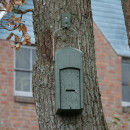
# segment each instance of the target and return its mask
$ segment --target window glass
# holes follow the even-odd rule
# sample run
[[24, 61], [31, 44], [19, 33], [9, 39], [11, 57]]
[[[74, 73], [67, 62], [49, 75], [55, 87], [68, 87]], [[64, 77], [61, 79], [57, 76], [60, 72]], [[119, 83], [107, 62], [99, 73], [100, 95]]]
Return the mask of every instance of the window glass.
[[129, 58], [123, 58], [122, 67], [122, 100], [125, 105], [122, 106], [130, 106], [130, 62]]
[[32, 68], [34, 64], [36, 59], [36, 50], [33, 49], [32, 52]]
[[122, 72], [123, 78], [122, 76], [123, 82], [123, 84], [126, 85], [130, 86], [130, 63], [125, 62], [124, 61], [122, 65], [123, 69], [122, 67]]
[[30, 73], [28, 72], [24, 72], [16, 71], [16, 76], [15, 74], [16, 80], [15, 79], [16, 88], [15, 89], [19, 91], [31, 92], [30, 91]]
[[122, 92], [123, 96], [122, 95], [123, 101], [128, 102], [130, 102], [130, 86], [123, 86]]
[[15, 61], [16, 59], [15, 64], [15, 95], [18, 96], [26, 96], [24, 97], [31, 95], [32, 97], [32, 67], [35, 61], [36, 57], [36, 52], [35, 48], [31, 47], [20, 47], [22, 48], [18, 51], [16, 51], [15, 56]]
[[30, 49], [26, 48], [22, 48], [18, 51], [16, 51], [16, 68], [30, 69]]

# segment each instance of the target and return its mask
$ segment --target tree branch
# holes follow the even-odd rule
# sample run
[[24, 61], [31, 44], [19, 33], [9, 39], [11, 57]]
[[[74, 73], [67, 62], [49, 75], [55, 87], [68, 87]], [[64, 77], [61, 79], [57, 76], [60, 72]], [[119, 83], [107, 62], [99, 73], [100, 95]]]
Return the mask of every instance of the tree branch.
[[19, 9], [13, 9], [12, 11], [15, 13], [20, 14], [24, 14], [30, 12], [32, 12], [33, 14], [34, 10], [35, 9], [27, 9], [23, 11]]
[[6, 29], [8, 31], [12, 31], [17, 29], [20, 25], [20, 24], [15, 28], [11, 29], [4, 27], [6, 26], [1, 25], [0, 29]]
[[[23, 11], [19, 9], [13, 9], [12, 12], [15, 13], [20, 14], [24, 14], [30, 12], [32, 12], [33, 14], [34, 10], [35, 9], [27, 9]], [[1, 11], [5, 11], [6, 13], [6, 8], [5, 10], [1, 9], [3, 10], [0, 10]]]
[[1, 11], [5, 11], [6, 12], [5, 8], [4, 10], [0, 10]]
[[6, 0], [1, 0], [3, 1], [0, 1], [1, 4], [3, 4], [4, 8], [7, 4]]

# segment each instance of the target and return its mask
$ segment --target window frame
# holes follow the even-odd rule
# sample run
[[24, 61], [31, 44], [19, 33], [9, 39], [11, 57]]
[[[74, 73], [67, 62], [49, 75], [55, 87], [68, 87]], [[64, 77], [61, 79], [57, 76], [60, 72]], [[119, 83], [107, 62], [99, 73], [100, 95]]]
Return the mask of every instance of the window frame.
[[33, 97], [32, 91], [29, 92], [21, 91], [16, 90], [16, 72], [20, 71], [23, 72], [29, 72], [30, 74], [30, 90], [32, 90], [31, 86], [32, 84], [32, 67], [33, 69], [32, 60], [33, 62], [32, 57], [32, 50], [36, 50], [36, 47], [34, 46], [29, 46], [25, 45], [23, 46], [22, 44], [21, 48], [30, 49], [30, 69], [16, 68], [16, 51], [18, 50], [14, 50], [14, 96], [25, 97]]
[[123, 86], [127, 86], [127, 84], [124, 84], [123, 79], [123, 63], [126, 63], [130, 65], [130, 58], [128, 57], [122, 57], [122, 102], [121, 100], [122, 107], [126, 108], [124, 107], [130, 107], [130, 101], [123, 101]]
[[125, 107], [130, 107], [130, 102], [122, 101], [122, 106]]

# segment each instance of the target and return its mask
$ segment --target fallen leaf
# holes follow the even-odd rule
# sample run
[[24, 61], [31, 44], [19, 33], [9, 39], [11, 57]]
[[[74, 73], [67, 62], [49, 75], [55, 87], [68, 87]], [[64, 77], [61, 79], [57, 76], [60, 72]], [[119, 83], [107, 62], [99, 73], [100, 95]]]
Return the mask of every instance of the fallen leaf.
[[8, 37], [7, 36], [6, 40], [10, 40], [11, 38], [14, 34], [12, 33], [10, 33]]
[[21, 25], [20, 24], [18, 28], [19, 32], [22, 30]]
[[19, 36], [15, 35], [15, 42], [20, 42], [20, 40]]
[[9, 3], [9, 4], [6, 5], [6, 12], [12, 12], [13, 8], [13, 5]]
[[15, 20], [17, 23], [21, 23], [21, 17], [17, 18], [15, 18]]
[[24, 23], [22, 26], [22, 31], [24, 35], [27, 33], [27, 28]]
[[9, 19], [4, 19], [5, 21], [9, 21]]
[[120, 121], [120, 119], [118, 117], [114, 117], [115, 120]]
[[16, 29], [17, 25], [16, 22], [13, 28], [14, 29]]
[[31, 45], [31, 42], [29, 41], [26, 42], [28, 43], [26, 44]]
[[29, 34], [26, 34], [22, 43], [24, 46], [26, 44], [31, 45], [31, 36], [30, 38]]
[[20, 43], [19, 43], [15, 45], [15, 49], [18, 50], [20, 49]]
[[17, 0], [16, 2], [15, 0], [15, 5], [22, 6], [22, 1], [21, 0]]
[[24, 39], [22, 42], [23, 45], [26, 45], [27, 43]]
[[11, 17], [11, 19], [15, 20], [15, 18], [14, 13]]
[[27, 39], [25, 40], [30, 40], [31, 39], [29, 35], [30, 34], [26, 34], [25, 38]]
[[22, 3], [25, 4], [26, 4], [26, 0], [22, 0]]
[[12, 19], [10, 22], [10, 25], [15, 25], [15, 23]]

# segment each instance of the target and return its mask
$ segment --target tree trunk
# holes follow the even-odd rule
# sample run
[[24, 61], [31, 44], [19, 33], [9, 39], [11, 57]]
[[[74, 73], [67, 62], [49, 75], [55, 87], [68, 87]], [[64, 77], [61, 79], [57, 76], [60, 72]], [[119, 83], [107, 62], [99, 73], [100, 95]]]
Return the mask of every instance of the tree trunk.
[[[33, 18], [34, 30], [36, 42], [36, 48], [37, 57], [36, 62], [33, 69], [33, 93], [34, 99], [36, 103], [36, 111], [38, 116], [39, 128], [41, 130], [108, 130], [107, 125], [103, 113], [100, 95], [98, 84], [96, 68], [95, 59], [94, 41], [93, 28], [92, 14], [91, 5], [91, 0], [61, 0], [63, 1], [57, 0], [34, 0], [34, 10], [35, 10]], [[84, 108], [81, 114], [76, 115], [64, 116], [55, 114], [55, 91], [54, 68], [54, 63], [52, 54], [53, 50], [52, 45], [52, 36], [53, 32], [61, 27], [61, 14], [68, 11], [71, 15], [71, 28], [75, 29], [78, 33], [80, 42], [81, 50], [83, 53], [83, 58], [84, 80]], [[59, 49], [66, 46], [70, 47], [78, 48], [77, 41], [77, 37], [74, 32], [66, 29], [63, 29], [56, 33], [55, 38], [55, 50]]]
[[122, 7], [124, 15], [125, 22], [127, 34], [128, 40], [128, 44], [130, 48], [130, 0], [121, 0], [122, 4]]

